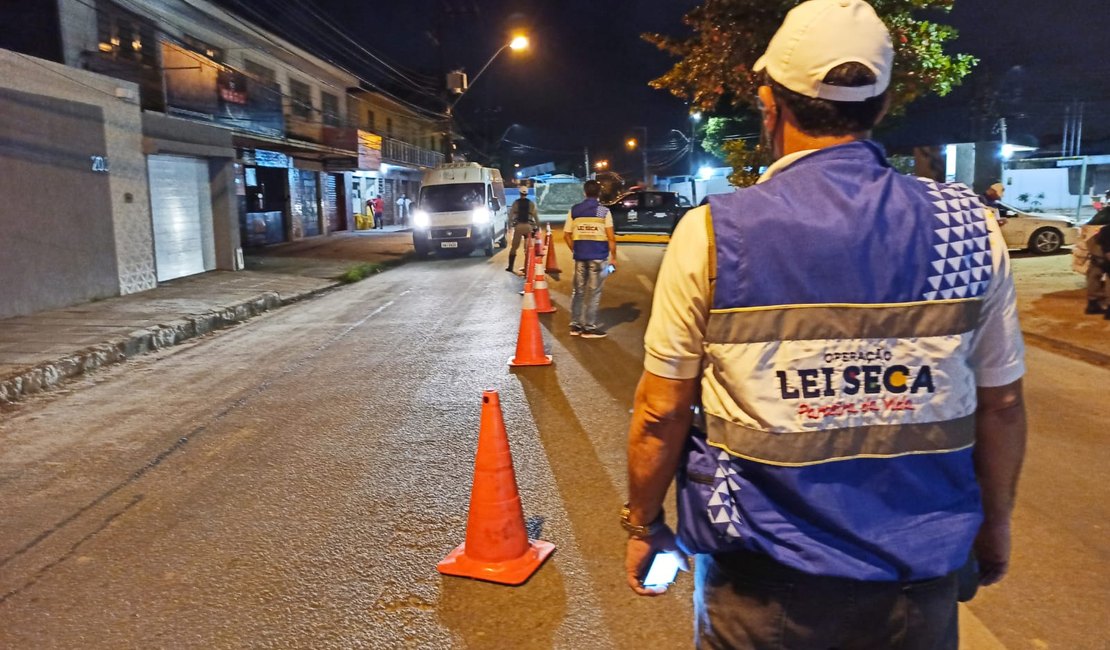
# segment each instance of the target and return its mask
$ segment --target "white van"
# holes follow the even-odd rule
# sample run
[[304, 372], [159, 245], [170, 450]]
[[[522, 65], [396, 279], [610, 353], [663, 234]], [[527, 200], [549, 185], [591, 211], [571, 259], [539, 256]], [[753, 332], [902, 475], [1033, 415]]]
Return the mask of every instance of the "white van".
[[471, 251], [482, 250], [487, 257], [494, 254], [494, 245], [505, 247], [509, 220], [501, 171], [472, 163], [446, 163], [426, 172], [413, 215], [413, 243], [417, 256], [423, 256], [430, 252], [453, 250]]

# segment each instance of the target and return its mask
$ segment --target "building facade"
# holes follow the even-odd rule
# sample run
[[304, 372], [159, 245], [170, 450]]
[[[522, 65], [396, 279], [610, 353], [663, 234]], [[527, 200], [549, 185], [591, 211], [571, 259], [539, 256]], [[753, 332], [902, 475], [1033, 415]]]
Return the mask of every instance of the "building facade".
[[[203, 0], [51, 0], [37, 3], [6, 3], [0, 10], [0, 22], [29, 25], [29, 29], [0, 37], [3, 59], [1, 130], [22, 134], [24, 145], [0, 150], [0, 163], [16, 171], [0, 188], [0, 224], [14, 232], [55, 233], [59, 247], [72, 232], [74, 212], [79, 212], [94, 273], [86, 278], [68, 278], [62, 269], [22, 273], [20, 281], [0, 290], [0, 318], [150, 288], [160, 282], [207, 271], [242, 269], [242, 249], [321, 235], [352, 228], [368, 197], [381, 193], [391, 216], [401, 192], [414, 196], [421, 172], [443, 159], [435, 150], [442, 125], [435, 115], [364, 89], [358, 77]], [[23, 180], [36, 173], [53, 183], [74, 187], [72, 198], [72, 211], [41, 196], [30, 202]], [[14, 237], [0, 242], [0, 270], [50, 258], [22, 249]], [[84, 171], [74, 162], [77, 154], [101, 159]], [[49, 289], [39, 279], [66, 278]], [[37, 215], [29, 227], [27, 211]], [[97, 125], [86, 132], [79, 125]]]

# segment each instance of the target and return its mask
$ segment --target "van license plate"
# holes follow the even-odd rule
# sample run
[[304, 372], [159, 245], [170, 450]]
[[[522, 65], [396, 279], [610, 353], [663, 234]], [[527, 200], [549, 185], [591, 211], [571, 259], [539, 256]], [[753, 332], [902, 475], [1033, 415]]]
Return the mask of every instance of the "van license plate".
[[452, 241], [445, 241], [440, 243], [441, 248], [458, 248], [458, 242]]

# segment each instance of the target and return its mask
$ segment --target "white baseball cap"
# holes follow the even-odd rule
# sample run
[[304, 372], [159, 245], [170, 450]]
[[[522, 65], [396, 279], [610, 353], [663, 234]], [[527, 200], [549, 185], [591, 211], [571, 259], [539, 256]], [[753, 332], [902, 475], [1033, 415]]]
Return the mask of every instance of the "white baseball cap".
[[[798, 5], [788, 13], [783, 23], [771, 40], [766, 51], [752, 69], [756, 72], [766, 71], [773, 80], [792, 91], [808, 97], [843, 102], [860, 102], [882, 94], [890, 84], [894, 53], [890, 33], [871, 5], [861, 0], [809, 0]], [[872, 71], [877, 79], [876, 84], [860, 87], [833, 86], [823, 82], [830, 69], [849, 62], [860, 63]]]

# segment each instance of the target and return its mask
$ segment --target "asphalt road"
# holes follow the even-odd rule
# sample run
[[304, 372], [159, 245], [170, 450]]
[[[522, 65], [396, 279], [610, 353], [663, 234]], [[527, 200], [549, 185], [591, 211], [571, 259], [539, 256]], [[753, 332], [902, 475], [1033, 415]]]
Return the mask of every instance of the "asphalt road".
[[[551, 283], [558, 312], [541, 318], [555, 366], [509, 371], [520, 310], [519, 280], [503, 271], [505, 255], [416, 262], [193, 343], [135, 360], [26, 403], [0, 420], [0, 648], [683, 648], [691, 641], [689, 575], [664, 599], [639, 599], [624, 586], [621, 569], [623, 538], [615, 517], [624, 496], [624, 439], [660, 248], [622, 244], [620, 269], [604, 288], [603, 312], [611, 337], [588, 341], [567, 336], [569, 279]], [[1100, 409], [1110, 372], [1031, 348], [1028, 384], [1033, 435], [1019, 509], [1014, 574], [1002, 585], [984, 591], [964, 612], [981, 648], [1107, 649], [1105, 612], [1110, 610], [1108, 505], [1103, 474], [1110, 461]], [[529, 529], [559, 549], [525, 586], [513, 588], [438, 575], [434, 565], [463, 539], [482, 389], [499, 390]]]

